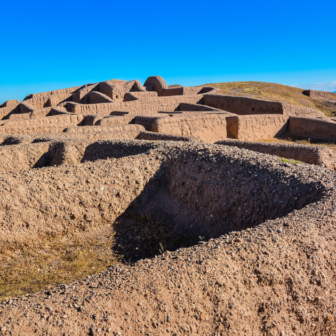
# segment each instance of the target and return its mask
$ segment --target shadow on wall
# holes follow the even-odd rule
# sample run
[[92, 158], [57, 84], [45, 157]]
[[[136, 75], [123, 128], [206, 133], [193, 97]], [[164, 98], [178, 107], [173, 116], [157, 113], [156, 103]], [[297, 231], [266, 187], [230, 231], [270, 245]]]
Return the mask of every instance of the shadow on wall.
[[[51, 142], [49, 148], [44, 150], [40, 154], [33, 157], [29, 156], [29, 154], [23, 152], [22, 156], [34, 162], [31, 168], [38, 168], [54, 166], [58, 166], [66, 164], [77, 164], [91, 161], [104, 160], [110, 158], [120, 158], [128, 156], [143, 154], [158, 146], [158, 145], [153, 142], [146, 142], [134, 145], [108, 141], [101, 141], [92, 143], [88, 145], [86, 142], [76, 141], [65, 142], [61, 141], [54, 141], [56, 142]], [[41, 139], [41, 144], [49, 141], [51, 139]]]
[[128, 156], [143, 154], [156, 147], [157, 145], [148, 142], [141, 144], [132, 145], [132, 144], [125, 146], [125, 144], [117, 144], [119, 143], [112, 144], [108, 140], [107, 142], [101, 141], [100, 142], [96, 142], [87, 146], [82, 159], [81, 162], [91, 161], [102, 160], [110, 158], [119, 158], [123, 157]]
[[49, 151], [43, 154], [42, 155], [36, 162], [33, 166], [32, 168], [36, 168], [49, 167], [51, 164], [53, 156], [53, 151], [49, 149]]
[[215, 163], [204, 157], [200, 158], [196, 156], [187, 158], [181, 156], [177, 158], [166, 161], [147, 184], [140, 195], [130, 204], [128, 208], [115, 222], [114, 226], [116, 243], [114, 247], [117, 253], [123, 255], [125, 261], [130, 262], [160, 254], [167, 250], [175, 250], [182, 247], [192, 246], [203, 239], [215, 238], [227, 233], [252, 227], [269, 220], [284, 216], [295, 209], [301, 209], [306, 205], [321, 198], [324, 189], [317, 190], [312, 183], [304, 184], [294, 177], [289, 177], [281, 170], [271, 170], [264, 168], [228, 157], [223, 157]]

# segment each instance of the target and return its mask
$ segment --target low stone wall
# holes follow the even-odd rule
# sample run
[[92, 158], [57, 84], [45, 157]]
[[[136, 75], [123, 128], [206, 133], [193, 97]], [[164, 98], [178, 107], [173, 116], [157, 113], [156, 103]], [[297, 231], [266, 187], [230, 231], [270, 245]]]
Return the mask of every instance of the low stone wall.
[[230, 96], [220, 95], [216, 95], [204, 94], [203, 104], [209, 106], [219, 109], [234, 113], [241, 115], [262, 114], [283, 114], [283, 108], [281, 103], [261, 100], [243, 97]]
[[144, 88], [145, 87], [147, 91], [156, 91], [160, 96], [164, 89], [168, 89], [168, 87], [166, 83], [162, 77], [160, 76], [152, 76], [148, 77], [144, 84]]
[[226, 121], [226, 117], [222, 115], [216, 115], [208, 114], [203, 116], [182, 116], [158, 118], [155, 121], [154, 119], [151, 127], [151, 131], [156, 132], [167, 134], [173, 134], [181, 136], [195, 137], [205, 142], [212, 143], [227, 138]]
[[164, 96], [183, 95], [194, 95], [208, 93], [213, 93], [219, 90], [220, 89], [209, 87], [196, 86], [190, 87], [185, 87], [181, 86], [183, 87], [177, 87], [164, 89], [160, 92], [160, 96]]
[[111, 98], [113, 97], [113, 85], [107, 82], [100, 82], [98, 87], [100, 92]]
[[97, 142], [81, 139], [69, 139], [67, 140], [53, 141], [50, 145], [49, 150], [51, 159], [50, 162], [50, 166], [56, 166], [82, 163], [88, 161], [104, 160], [110, 158], [118, 158], [128, 156], [141, 154], [158, 146], [160, 144], [147, 141], [143, 141], [143, 142], [131, 139], [125, 140], [120, 140], [120, 144], [118, 140], [104, 141], [95, 141]]
[[145, 92], [145, 88], [142, 85], [138, 80], [125, 81], [121, 80], [110, 80], [103, 82], [99, 83], [98, 90], [114, 100], [116, 100], [120, 101], [124, 100], [124, 96], [129, 92]]
[[246, 149], [266, 154], [274, 155], [285, 158], [295, 160], [301, 161], [309, 164], [320, 165], [330, 169], [336, 169], [336, 152], [330, 148], [319, 146], [309, 146], [297, 144], [275, 143], [251, 142], [232, 140], [223, 140], [216, 143], [220, 145], [231, 146], [237, 147], [242, 149]]
[[4, 146], [7, 145], [14, 145], [30, 143], [34, 143], [56, 141], [71, 139], [80, 139], [92, 141], [104, 140], [125, 139], [135, 139], [142, 133], [137, 130], [132, 130], [128, 131], [121, 131], [99, 132], [82, 132], [76, 133], [66, 132], [61, 132], [49, 134], [26, 134], [22, 135], [18, 134], [8, 135], [1, 135], [0, 145]]
[[12, 121], [13, 120], [24, 120], [38, 118], [42, 118], [42, 117], [58, 115], [71, 114], [63, 107], [45, 107], [47, 108], [36, 109], [32, 111], [24, 113], [13, 113], [9, 115], [8, 119]]
[[7, 107], [15, 107], [20, 104], [20, 101], [18, 100], [7, 100], [9, 101], [5, 101], [2, 105], [1, 103], [0, 108]]
[[147, 131], [154, 131], [154, 126], [153, 126], [156, 121], [161, 118], [166, 118], [166, 115], [164, 114], [156, 114], [158, 115], [147, 116], [149, 115], [144, 115], [136, 116], [134, 119], [134, 123], [138, 125], [142, 125], [145, 129]]
[[218, 95], [213, 95], [205, 94], [203, 100], [203, 104], [240, 115], [267, 114], [282, 114], [288, 116], [301, 116], [325, 118], [325, 116], [322, 112], [315, 109], [299, 106], [277, 102], [260, 100], [251, 98], [243, 97], [232, 96]]
[[167, 88], [162, 90], [159, 95], [162, 96], [168, 96], [183, 95], [184, 88], [182, 87], [176, 87], [174, 88]]
[[29, 99], [25, 99], [23, 102], [31, 105], [37, 108], [49, 107], [56, 106], [63, 101], [72, 99], [70, 95], [66, 93], [61, 93], [57, 94], [52, 94], [48, 96], [43, 95], [39, 95], [35, 96], [34, 97]]
[[202, 141], [194, 137], [189, 137], [166, 134], [165, 134], [153, 132], [145, 131], [139, 134], [136, 139], [141, 140], [152, 140], [157, 141], [155, 140], [166, 141], [176, 141], [195, 142], [202, 142]]
[[32, 105], [36, 108], [40, 108], [47, 107], [56, 106], [60, 103], [65, 100], [72, 100], [71, 95], [82, 87], [79, 86], [75, 87], [57, 90], [53, 90], [53, 91], [31, 94], [24, 98], [23, 102], [24, 102], [28, 103]]
[[312, 118], [327, 119], [327, 117], [320, 111], [315, 109], [289, 104], [285, 104], [284, 102], [283, 107], [283, 115], [288, 116], [292, 116], [305, 117]]
[[[12, 128], [19, 127], [29, 126], [48, 125], [54, 125], [56, 126], [60, 124], [63, 125], [79, 125], [83, 122], [84, 118], [84, 116], [75, 114], [60, 114], [62, 115], [57, 115], [39, 118], [28, 119], [26, 120], [15, 119], [11, 119], [5, 122], [3, 126], [6, 127], [14, 127]], [[1, 131], [1, 126], [0, 128], [0, 133]]]
[[91, 91], [87, 96], [88, 96], [88, 100], [90, 104], [95, 104], [106, 103], [113, 102], [113, 99], [104, 94], [100, 92], [95, 91]]
[[69, 124], [62, 125], [60, 124], [54, 125], [50, 125], [46, 124], [48, 125], [32, 125], [26, 126], [10, 127], [4, 126], [0, 127], [0, 132], [4, 134], [10, 135], [17, 134], [32, 134], [51, 133], [56, 133], [63, 132], [68, 126], [69, 128]]
[[67, 104], [69, 109], [71, 105], [71, 110], [70, 112], [87, 115], [88, 114], [96, 114], [109, 115], [115, 111], [124, 111], [130, 114], [155, 114], [159, 111], [173, 111], [177, 109], [181, 103], [191, 103], [195, 104], [201, 102], [203, 97], [202, 95], [196, 95], [194, 96], [184, 96], [162, 97], [147, 99], [141, 99], [133, 101], [125, 102], [104, 103], [100, 104]]
[[134, 116], [130, 116], [126, 115], [127, 116], [108, 116], [98, 119], [94, 122], [94, 125], [104, 126], [119, 125], [123, 125], [131, 123], [135, 118]]
[[269, 115], [265, 114], [263, 115], [230, 116], [227, 117], [227, 131], [228, 135], [240, 140], [246, 140], [251, 141], [261, 139], [266, 139], [275, 137], [285, 133], [287, 131], [288, 123], [288, 118], [282, 115], [277, 115], [271, 114]]
[[14, 103], [13, 105], [11, 102], [9, 106], [3, 106], [7, 103], [5, 102], [0, 109], [0, 119], [8, 118], [12, 113], [19, 113], [20, 110], [19, 105], [20, 107], [20, 102], [16, 101], [15, 105]]
[[319, 140], [327, 140], [336, 141], [336, 123], [331, 121], [311, 118], [291, 117], [289, 119], [289, 127], [288, 129], [289, 133], [295, 137], [303, 138], [307, 138]]
[[183, 94], [186, 95], [201, 94], [210, 93], [214, 93], [220, 90], [221, 89], [211, 87], [203, 86], [194, 86], [192, 87], [183, 87]]
[[217, 114], [229, 116], [235, 116], [237, 115], [229, 112], [222, 111], [218, 110], [220, 111], [180, 111], [166, 112], [162, 111], [157, 114], [161, 116], [168, 116], [172, 117], [177, 116], [201, 116], [212, 114]]
[[213, 111], [222, 112], [224, 111], [213, 107], [206, 106], [201, 104], [182, 103], [181, 103], [178, 108], [178, 111], [185, 112], [194, 111], [198, 111], [211, 112]]
[[62, 89], [49, 91], [45, 92], [30, 94], [24, 98], [24, 102], [25, 101], [32, 98], [43, 97], [48, 97], [51, 95], [62, 95], [69, 96], [76, 91], [82, 88], [84, 86], [78, 86], [69, 88]]
[[122, 125], [102, 126], [85, 126], [73, 127], [69, 127], [65, 129], [65, 132], [72, 133], [78, 133], [103, 132], [120, 132], [135, 131], [140, 133], [140, 132], [145, 130], [144, 126], [139, 125], [135, 125], [131, 124], [132, 125]]
[[89, 98], [88, 93], [90, 93], [92, 91], [97, 89], [99, 85], [95, 84], [88, 84], [84, 86], [83, 87], [72, 94], [71, 99], [74, 102], [79, 103], [83, 103], [85, 104], [89, 102]]
[[314, 99], [323, 99], [327, 100], [331, 98], [330, 97], [329, 92], [313, 90], [306, 90], [302, 92], [305, 95], [310, 97]]
[[131, 92], [125, 93], [124, 97], [124, 101], [132, 101], [140, 99], [157, 98], [158, 96], [157, 92], [155, 91], [134, 91], [136, 92]]
[[19, 108], [19, 113], [26, 113], [34, 111], [34, 110], [38, 108], [29, 103], [29, 101], [24, 101], [20, 103]]

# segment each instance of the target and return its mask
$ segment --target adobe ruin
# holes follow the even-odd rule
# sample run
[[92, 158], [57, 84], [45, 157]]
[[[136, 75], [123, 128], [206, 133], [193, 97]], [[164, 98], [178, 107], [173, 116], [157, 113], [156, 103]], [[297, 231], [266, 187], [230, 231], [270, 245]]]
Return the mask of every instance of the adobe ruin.
[[72, 88], [28, 95], [23, 101], [8, 101], [1, 105], [0, 188], [0, 271], [0, 294], [4, 297], [1, 286], [12, 258], [20, 261], [30, 251], [45, 253], [53, 241], [69, 243], [104, 241], [116, 259], [100, 273], [95, 271], [65, 283], [54, 281], [51, 286], [36, 293], [22, 290], [16, 297], [9, 296], [0, 303], [0, 330], [1, 334], [94, 335], [311, 335], [335, 330], [335, 254], [336, 246], [335, 211], [336, 195], [334, 171], [336, 167], [335, 153], [332, 149], [314, 146], [263, 143], [257, 140], [288, 134], [296, 137], [335, 140], [335, 122], [318, 110], [282, 103], [220, 94], [218, 89], [207, 86], [169, 88], [161, 76], [148, 77], [143, 85], [138, 81], [111, 80]]

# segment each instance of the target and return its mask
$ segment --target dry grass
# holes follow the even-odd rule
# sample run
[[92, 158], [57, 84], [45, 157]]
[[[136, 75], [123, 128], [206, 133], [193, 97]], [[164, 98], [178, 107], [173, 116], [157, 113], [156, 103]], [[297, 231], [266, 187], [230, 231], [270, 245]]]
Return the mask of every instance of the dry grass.
[[3, 251], [0, 255], [0, 302], [9, 298], [37, 292], [56, 285], [69, 282], [76, 279], [80, 279], [88, 275], [105, 270], [119, 260], [117, 256], [113, 252], [114, 238], [87, 240], [81, 240], [74, 236], [72, 239], [58, 238], [47, 238], [30, 246], [22, 246], [21, 249], [14, 251]]
[[[221, 89], [217, 94], [224, 94], [236, 96], [241, 96], [265, 100], [269, 100], [312, 108], [322, 111], [328, 117], [334, 116], [336, 112], [336, 106], [331, 104], [326, 101], [313, 99], [302, 94], [303, 89], [283, 85], [274, 83], [258, 82], [249, 82], [238, 82], [216, 83], [205, 84], [214, 87]], [[330, 98], [336, 100], [336, 93], [330, 93]]]

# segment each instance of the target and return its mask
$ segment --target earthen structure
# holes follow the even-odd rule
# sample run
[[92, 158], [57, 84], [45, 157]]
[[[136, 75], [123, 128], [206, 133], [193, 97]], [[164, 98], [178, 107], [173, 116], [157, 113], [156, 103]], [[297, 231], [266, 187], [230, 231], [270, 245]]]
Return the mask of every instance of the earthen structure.
[[315, 99], [321, 99], [328, 100], [330, 99], [330, 95], [329, 92], [324, 91], [312, 90], [306, 90], [302, 92], [304, 93], [303, 94]]
[[[142, 84], [138, 81], [109, 80], [77, 87], [29, 95], [23, 101], [11, 100], [0, 105], [0, 301], [0, 335], [208, 335], [224, 336], [235, 335], [332, 335], [336, 329], [335, 207], [336, 201], [335, 177], [336, 159], [334, 150], [325, 147], [267, 143], [256, 141], [286, 135], [294, 137], [336, 141], [336, 123], [318, 110], [283, 103], [220, 94], [220, 90], [207, 86], [169, 87], [160, 76], [151, 76]], [[96, 247], [99, 241], [107, 250], [114, 258], [102, 272], [92, 271], [63, 284], [48, 274], [46, 251], [51, 246], [72, 245], [63, 259], [69, 261], [80, 254], [82, 246]], [[38, 272], [51, 281], [36, 294], [22, 286], [15, 297], [5, 293], [6, 274], [12, 259], [17, 263], [35, 262], [37, 251], [45, 256]], [[21, 268], [14, 274], [18, 282]]]

